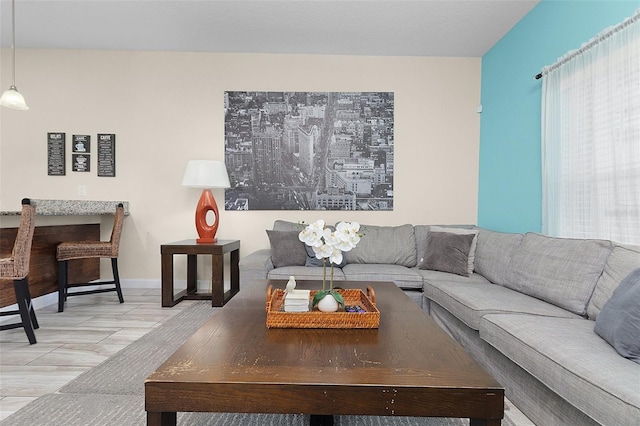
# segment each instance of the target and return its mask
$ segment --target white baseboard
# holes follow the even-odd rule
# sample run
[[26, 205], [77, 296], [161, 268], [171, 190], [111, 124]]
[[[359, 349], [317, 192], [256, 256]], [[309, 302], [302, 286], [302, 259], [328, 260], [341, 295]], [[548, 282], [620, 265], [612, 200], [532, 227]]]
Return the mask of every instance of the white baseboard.
[[161, 279], [121, 279], [121, 287], [124, 288], [150, 289], [161, 288]]

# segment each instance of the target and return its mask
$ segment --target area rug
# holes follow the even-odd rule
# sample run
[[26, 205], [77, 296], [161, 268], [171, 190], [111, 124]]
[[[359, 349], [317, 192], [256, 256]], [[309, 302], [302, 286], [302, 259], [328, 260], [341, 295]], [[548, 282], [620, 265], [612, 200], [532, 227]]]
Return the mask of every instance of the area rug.
[[[85, 372], [64, 386], [56, 393], [43, 396], [35, 400], [4, 420], [0, 424], [8, 426], [61, 426], [77, 426], [146, 425], [146, 414], [144, 407], [144, 380], [172, 354], [185, 340], [218, 311], [205, 302], [192, 305], [97, 366]], [[284, 415], [270, 414], [198, 413], [178, 413], [178, 425], [201, 426], [300, 426], [309, 424], [309, 416], [297, 414]], [[467, 419], [364, 416], [335, 416], [335, 426], [459, 426], [468, 425]]]

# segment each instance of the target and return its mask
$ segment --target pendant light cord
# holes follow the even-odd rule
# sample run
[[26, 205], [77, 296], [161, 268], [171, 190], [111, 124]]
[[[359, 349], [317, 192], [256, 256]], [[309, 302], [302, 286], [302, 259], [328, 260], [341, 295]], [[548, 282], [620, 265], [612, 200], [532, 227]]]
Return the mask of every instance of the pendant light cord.
[[12, 87], [15, 87], [16, 63], [15, 40], [16, 37], [15, 34], [15, 0], [12, 0], [12, 44], [13, 66]]

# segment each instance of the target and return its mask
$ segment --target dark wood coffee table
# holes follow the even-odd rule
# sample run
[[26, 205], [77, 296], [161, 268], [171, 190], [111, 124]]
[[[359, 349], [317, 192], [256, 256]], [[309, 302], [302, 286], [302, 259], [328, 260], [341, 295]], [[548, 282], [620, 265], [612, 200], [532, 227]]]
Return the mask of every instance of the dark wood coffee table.
[[[269, 283], [283, 289], [286, 281], [260, 281], [246, 287], [184, 343], [167, 361], [148, 377], [145, 383], [145, 404], [148, 425], [176, 425], [176, 412], [298, 413], [310, 414], [317, 424], [331, 424], [331, 415], [419, 416], [470, 418], [470, 425], [500, 425], [504, 410], [504, 388], [465, 353], [463, 349], [434, 323], [393, 283], [341, 282], [342, 287], [365, 289], [368, 284], [375, 289], [377, 306], [381, 313], [379, 329], [266, 329], [266, 290]], [[320, 282], [299, 282], [298, 288], [320, 288]]]

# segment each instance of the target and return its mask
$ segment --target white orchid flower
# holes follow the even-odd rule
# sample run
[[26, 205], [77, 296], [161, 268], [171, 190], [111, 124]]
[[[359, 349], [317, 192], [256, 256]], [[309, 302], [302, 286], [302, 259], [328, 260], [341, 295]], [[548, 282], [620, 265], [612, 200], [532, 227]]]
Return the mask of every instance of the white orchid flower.
[[316, 255], [316, 258], [320, 259], [327, 258], [331, 256], [333, 252], [333, 247], [329, 245], [325, 244], [323, 244], [319, 246], [314, 246], [312, 247]]
[[330, 257], [330, 261], [335, 265], [339, 265], [343, 260], [343, 257], [342, 250], [334, 246]]
[[337, 246], [343, 251], [348, 251], [355, 247], [360, 240], [359, 231], [359, 224], [356, 222], [349, 223], [347, 222], [340, 222], [336, 227], [336, 232], [341, 243]]
[[359, 230], [360, 226], [357, 222], [342, 222], [338, 223], [335, 230], [329, 228], [325, 228], [325, 224], [324, 220], [320, 219], [315, 222], [308, 225], [299, 234], [299, 240], [312, 247], [317, 259], [324, 259], [329, 258], [334, 265], [340, 264], [343, 260], [343, 252], [349, 251], [355, 247], [360, 240]]
[[337, 236], [336, 232], [331, 230], [332, 229], [326, 228], [323, 233], [323, 237], [325, 244], [332, 246], [338, 244], [340, 240], [338, 234]]
[[309, 245], [309, 246], [316, 247], [322, 244], [322, 239], [324, 228], [324, 221], [320, 219], [313, 223], [309, 225], [299, 233], [299, 240]]

